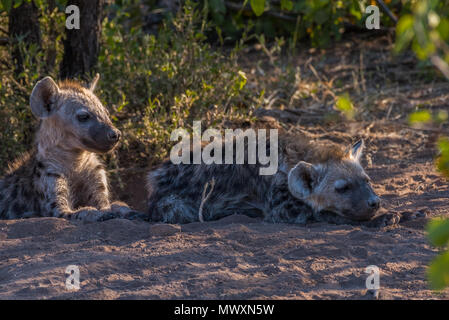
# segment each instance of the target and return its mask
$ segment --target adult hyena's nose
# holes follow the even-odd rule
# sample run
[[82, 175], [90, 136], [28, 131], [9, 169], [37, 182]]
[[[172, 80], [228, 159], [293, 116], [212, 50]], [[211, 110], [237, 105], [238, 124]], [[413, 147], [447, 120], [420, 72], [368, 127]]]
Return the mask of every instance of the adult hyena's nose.
[[380, 206], [380, 200], [378, 196], [374, 196], [370, 198], [369, 198], [367, 202], [368, 202], [368, 206], [373, 209], [378, 209]]
[[108, 137], [109, 141], [114, 142], [118, 142], [120, 138], [121, 134], [121, 132], [119, 130], [115, 129], [110, 129], [108, 133]]

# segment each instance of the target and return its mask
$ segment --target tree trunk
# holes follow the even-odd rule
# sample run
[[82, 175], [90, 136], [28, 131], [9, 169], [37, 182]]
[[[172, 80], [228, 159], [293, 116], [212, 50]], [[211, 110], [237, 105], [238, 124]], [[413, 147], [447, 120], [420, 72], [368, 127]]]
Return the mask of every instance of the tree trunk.
[[24, 58], [21, 53], [16, 41], [19, 37], [25, 44], [27, 48], [32, 44], [41, 45], [41, 35], [39, 22], [38, 18], [39, 14], [38, 9], [33, 1], [29, 2], [24, 1], [18, 8], [11, 8], [9, 15], [9, 38], [13, 43], [14, 47], [12, 51], [12, 59], [15, 66], [15, 71], [17, 74], [23, 71], [23, 62]]
[[[56, 26], [57, 21], [52, 17], [49, 22], [50, 24], [50, 28], [48, 36], [49, 40], [49, 43], [54, 43], [54, 46], [47, 49], [47, 54], [45, 60], [46, 60], [45, 69], [46, 73], [49, 74], [53, 71], [56, 63], [56, 58], [57, 54], [56, 45], [58, 34], [57, 24]], [[46, 14], [51, 15], [56, 9], [56, 5], [55, 0], [48, 0], [47, 10]]]
[[103, 17], [102, 12], [104, 4], [104, 0], [69, 0], [66, 6], [73, 5], [78, 6], [80, 13], [80, 29], [66, 29], [66, 38], [64, 42], [64, 54], [60, 71], [61, 78], [70, 78], [88, 73], [93, 69], [97, 62], [100, 47], [101, 23]]

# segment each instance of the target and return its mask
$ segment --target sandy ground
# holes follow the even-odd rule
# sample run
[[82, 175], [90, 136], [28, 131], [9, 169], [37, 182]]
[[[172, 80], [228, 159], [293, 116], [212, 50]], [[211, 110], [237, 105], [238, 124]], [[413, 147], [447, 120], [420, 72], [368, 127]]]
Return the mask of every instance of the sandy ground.
[[[426, 267], [437, 252], [427, 241], [424, 229], [427, 218], [417, 219], [399, 226], [379, 230], [345, 225], [312, 224], [307, 227], [283, 224], [276, 225], [264, 223], [256, 219], [235, 215], [219, 221], [184, 225], [151, 225], [144, 222], [117, 220], [87, 224], [52, 218], [0, 221], [0, 299], [171, 299], [175, 298], [204, 299], [373, 299], [372, 295], [365, 289], [365, 268], [371, 264], [380, 267], [380, 299], [435, 299], [448, 298], [448, 292], [437, 294], [429, 290], [425, 275]], [[398, 212], [413, 211], [426, 211], [428, 216], [447, 215], [449, 195], [446, 182], [435, 172], [433, 162], [433, 149], [423, 142], [428, 138], [422, 131], [407, 128], [399, 131], [385, 124], [369, 126], [370, 136], [366, 157], [373, 165], [368, 171], [374, 181], [376, 190], [382, 197], [384, 210]], [[80, 270], [80, 291], [70, 291], [65, 288], [65, 267], [76, 264]], [[333, 133], [332, 138], [342, 139], [352, 128], [341, 128]], [[359, 124], [354, 129], [362, 135], [367, 130], [365, 124]], [[314, 134], [320, 135], [320, 129], [316, 129]]]
[[[381, 298], [414, 298], [421, 299], [438, 297], [428, 290], [424, 275], [426, 265], [435, 253], [428, 245], [422, 231], [406, 227], [385, 231], [376, 231], [346, 226], [316, 225], [306, 228], [290, 225], [271, 225], [240, 216], [232, 216], [219, 222], [187, 225], [170, 231], [176, 233], [169, 235], [151, 235], [149, 225], [122, 220], [116, 220], [86, 225], [51, 218], [4, 222], [1, 226], [1, 240], [0, 299], [15, 299], [55, 298], [64, 299], [171, 299], [176, 298], [199, 299], [264, 299], [268, 298], [309, 299], [359, 299], [370, 298], [365, 289], [365, 267], [373, 264], [381, 268]], [[72, 263], [80, 267], [80, 291], [71, 292], [65, 288], [65, 268]]]

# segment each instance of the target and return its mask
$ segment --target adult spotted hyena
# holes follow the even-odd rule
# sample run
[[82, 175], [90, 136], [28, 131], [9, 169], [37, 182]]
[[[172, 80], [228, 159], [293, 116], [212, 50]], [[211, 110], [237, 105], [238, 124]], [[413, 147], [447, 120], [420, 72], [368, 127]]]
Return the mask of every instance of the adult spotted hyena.
[[[302, 137], [281, 135], [279, 142], [279, 170], [273, 175], [259, 175], [260, 164], [195, 164], [174, 164], [169, 161], [163, 163], [161, 167], [149, 173], [147, 178], [148, 200], [150, 220], [171, 223], [187, 223], [199, 220], [199, 208], [203, 201], [201, 213], [204, 220], [213, 220], [236, 213], [257, 217], [262, 215], [265, 221], [276, 223], [282, 222], [303, 224], [313, 221], [324, 221], [340, 224], [363, 224], [367, 226], [380, 227], [399, 222], [399, 215], [387, 214], [376, 217], [376, 213], [380, 205], [380, 200], [370, 185], [370, 180], [360, 164], [364, 144], [362, 139], [346, 150], [336, 145], [313, 143]], [[203, 191], [204, 186], [214, 180], [214, 186], [206, 202]]]
[[130, 209], [121, 203], [110, 204], [107, 176], [104, 169], [96, 154], [108, 152], [116, 146], [120, 138], [120, 132], [111, 123], [108, 112], [93, 92], [98, 80], [98, 74], [88, 89], [75, 82], [66, 81], [56, 84], [49, 76], [37, 82], [31, 94], [30, 101], [31, 112], [41, 121], [36, 138], [36, 145], [34, 149], [14, 162], [4, 178], [0, 180], [0, 218], [7, 219], [48, 216], [95, 221], [103, 220], [130, 213]]

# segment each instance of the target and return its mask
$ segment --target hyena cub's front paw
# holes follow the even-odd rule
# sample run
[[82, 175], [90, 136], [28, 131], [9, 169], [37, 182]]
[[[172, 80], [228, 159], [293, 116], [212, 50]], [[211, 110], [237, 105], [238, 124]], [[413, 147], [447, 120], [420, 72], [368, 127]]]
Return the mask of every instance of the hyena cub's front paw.
[[120, 218], [130, 220], [144, 220], [148, 222], [149, 218], [148, 214], [142, 213], [134, 210], [128, 207], [125, 203], [121, 202], [115, 202], [111, 204], [111, 208], [110, 211], [114, 214], [115, 214]]
[[377, 217], [370, 221], [365, 224], [367, 227], [380, 228], [386, 227], [388, 226], [397, 225], [400, 221], [400, 217], [398, 214], [394, 213], [387, 213]]
[[85, 222], [95, 222], [104, 221], [112, 219], [117, 218], [117, 214], [113, 212], [108, 212], [100, 211], [94, 208], [87, 207], [80, 210], [73, 214], [72, 215], [72, 219], [81, 220]]

